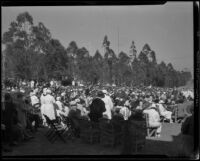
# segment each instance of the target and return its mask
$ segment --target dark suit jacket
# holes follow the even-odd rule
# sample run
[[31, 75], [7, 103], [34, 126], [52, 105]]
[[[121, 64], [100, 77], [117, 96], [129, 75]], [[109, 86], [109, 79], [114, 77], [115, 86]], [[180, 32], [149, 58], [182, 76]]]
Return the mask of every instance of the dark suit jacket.
[[96, 98], [91, 102], [93, 103], [89, 106], [90, 110], [89, 116], [92, 122], [93, 121], [98, 122], [99, 118], [102, 118], [103, 116], [103, 112], [104, 112], [106, 111], [105, 104], [100, 98]]

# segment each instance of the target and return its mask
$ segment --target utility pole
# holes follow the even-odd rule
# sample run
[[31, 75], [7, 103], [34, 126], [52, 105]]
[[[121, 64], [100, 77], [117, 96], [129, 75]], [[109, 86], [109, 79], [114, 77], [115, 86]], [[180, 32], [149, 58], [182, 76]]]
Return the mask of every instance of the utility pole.
[[119, 53], [119, 28], [117, 28], [118, 36], [118, 55]]

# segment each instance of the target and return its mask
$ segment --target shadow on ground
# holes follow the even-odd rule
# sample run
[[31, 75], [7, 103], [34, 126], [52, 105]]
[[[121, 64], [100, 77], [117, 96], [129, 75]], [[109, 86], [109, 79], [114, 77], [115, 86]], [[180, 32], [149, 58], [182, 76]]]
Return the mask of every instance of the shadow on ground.
[[[39, 132], [35, 134], [35, 138], [32, 140], [28, 142], [18, 146], [14, 148], [13, 152], [3, 154], [3, 156], [23, 156], [46, 155], [100, 155], [120, 155], [122, 151], [122, 146], [115, 147], [113, 148], [109, 147], [105, 147], [99, 144], [92, 144], [94, 145], [84, 143], [80, 139], [76, 139], [74, 142], [70, 140], [67, 141], [67, 143], [63, 143], [61, 140], [57, 140], [54, 144], [50, 143], [44, 135], [46, 131], [46, 129], [40, 129], [40, 131]], [[146, 144], [144, 148], [141, 152], [140, 154], [135, 155], [133, 156], [137, 158], [140, 157], [145, 157], [144, 155], [148, 155], [146, 157], [151, 156], [159, 155], [163, 155], [169, 157], [180, 157], [179, 154], [182, 144], [180, 135], [180, 131], [181, 125], [179, 124], [172, 124], [164, 123], [163, 125], [163, 129], [160, 138], [147, 138], [146, 140]]]

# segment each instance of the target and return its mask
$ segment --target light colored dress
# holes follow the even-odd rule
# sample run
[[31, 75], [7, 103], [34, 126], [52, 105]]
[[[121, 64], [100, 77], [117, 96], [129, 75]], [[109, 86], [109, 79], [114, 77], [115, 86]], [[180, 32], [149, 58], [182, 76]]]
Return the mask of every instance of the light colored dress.
[[159, 133], [161, 133], [162, 124], [160, 122], [160, 117], [158, 112], [154, 109], [147, 109], [142, 112], [145, 113], [149, 115], [149, 126], [152, 127], [157, 127], [157, 133], [161, 134]]
[[171, 120], [172, 112], [171, 111], [167, 111], [162, 104], [158, 104], [159, 109], [161, 116], [163, 116], [168, 119]]
[[46, 121], [43, 115], [44, 113], [44, 101], [45, 95], [42, 94], [40, 98], [41, 108], [41, 113], [44, 124]]
[[107, 115], [108, 117], [108, 119], [112, 119], [112, 115], [111, 111], [113, 108], [113, 104], [111, 98], [109, 96], [105, 95], [105, 97], [101, 99], [104, 101], [106, 110], [103, 114], [103, 115]]
[[49, 94], [48, 94], [44, 97], [43, 104], [44, 102], [43, 107], [43, 113], [46, 115], [52, 120], [56, 119], [55, 111], [54, 107], [55, 108], [54, 106], [55, 102], [55, 100], [53, 96]]

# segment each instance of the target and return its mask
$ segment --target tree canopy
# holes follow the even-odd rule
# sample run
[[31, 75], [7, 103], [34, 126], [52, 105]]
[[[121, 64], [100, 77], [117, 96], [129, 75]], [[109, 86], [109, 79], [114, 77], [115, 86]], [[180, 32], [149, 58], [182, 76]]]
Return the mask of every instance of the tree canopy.
[[5, 71], [6, 78], [27, 79], [48, 80], [53, 78], [61, 80], [67, 76], [74, 79], [89, 83], [114, 83], [118, 85], [126, 84], [127, 85], [136, 85], [143, 84], [148, 85], [152, 84], [156, 86], [169, 87], [185, 85], [191, 78], [191, 73], [186, 71], [176, 71], [171, 63], [166, 64], [163, 60], [159, 65], [156, 59], [156, 52], [152, 50], [148, 42], [144, 45], [138, 56], [134, 40], [131, 42], [130, 53], [128, 54], [122, 51], [116, 54], [110, 47], [111, 42], [109, 40], [107, 35], [105, 35], [102, 42], [102, 47], [105, 49], [103, 54], [97, 50], [93, 57], [85, 47], [79, 47], [75, 41], [71, 41], [67, 47], [63, 46], [60, 41], [52, 37], [49, 29], [41, 22], [35, 25], [32, 17], [27, 11], [18, 15], [15, 22], [11, 22], [7, 32], [3, 33], [2, 43], [6, 45], [5, 54]]

